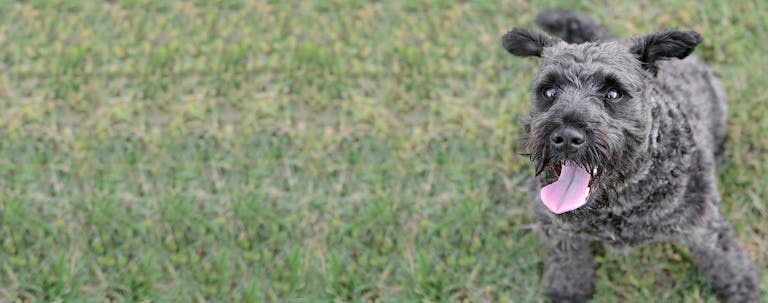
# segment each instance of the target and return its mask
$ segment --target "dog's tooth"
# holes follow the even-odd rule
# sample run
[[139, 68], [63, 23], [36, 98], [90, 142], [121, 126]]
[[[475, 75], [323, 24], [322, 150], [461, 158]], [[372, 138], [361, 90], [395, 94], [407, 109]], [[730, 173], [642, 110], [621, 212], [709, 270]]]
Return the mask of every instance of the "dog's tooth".
[[594, 177], [597, 173], [597, 167], [594, 167], [592, 171], [592, 174]]

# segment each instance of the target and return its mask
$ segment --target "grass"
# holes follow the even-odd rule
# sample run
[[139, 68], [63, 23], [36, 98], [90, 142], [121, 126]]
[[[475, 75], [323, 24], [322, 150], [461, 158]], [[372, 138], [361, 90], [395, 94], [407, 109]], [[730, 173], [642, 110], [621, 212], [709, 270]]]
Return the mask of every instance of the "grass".
[[[500, 46], [499, 36], [513, 26], [531, 26], [536, 12], [546, 7], [561, 6], [595, 15], [622, 36], [673, 27], [692, 28], [706, 37], [695, 53], [710, 64], [726, 85], [730, 108], [729, 155], [719, 172], [724, 209], [764, 279], [762, 290], [768, 294], [768, 206], [768, 147], [768, 74], [768, 5], [760, 1], [727, 3], [668, 0], [658, 4], [604, 0], [575, 3], [549, 0], [533, 5], [524, 1], [479, 2], [427, 1], [194, 1], [46, 1], [0, 2], [0, 232], [0, 302], [541, 302], [543, 264], [532, 212], [522, 187], [532, 168], [520, 154], [518, 117], [527, 111], [528, 87], [538, 62], [508, 56]], [[715, 302], [714, 295], [682, 249], [668, 244], [646, 245], [629, 254], [600, 256], [596, 302]]]

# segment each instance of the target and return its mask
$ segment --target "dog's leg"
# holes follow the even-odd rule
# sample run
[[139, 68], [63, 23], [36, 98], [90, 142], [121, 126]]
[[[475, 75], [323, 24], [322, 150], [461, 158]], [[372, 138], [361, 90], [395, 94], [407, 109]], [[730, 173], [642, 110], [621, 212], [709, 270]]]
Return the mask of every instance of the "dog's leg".
[[548, 265], [545, 275], [548, 285], [545, 293], [553, 303], [566, 302], [570, 303], [585, 302], [593, 296], [594, 290], [594, 278], [595, 266], [589, 241], [578, 237], [557, 231], [543, 223], [539, 233], [548, 259]]
[[755, 302], [760, 293], [758, 278], [755, 268], [739, 245], [735, 234], [731, 226], [720, 212], [716, 210], [715, 217], [693, 231], [684, 241], [700, 271], [704, 274], [720, 299], [724, 302], [732, 303], [749, 302]]

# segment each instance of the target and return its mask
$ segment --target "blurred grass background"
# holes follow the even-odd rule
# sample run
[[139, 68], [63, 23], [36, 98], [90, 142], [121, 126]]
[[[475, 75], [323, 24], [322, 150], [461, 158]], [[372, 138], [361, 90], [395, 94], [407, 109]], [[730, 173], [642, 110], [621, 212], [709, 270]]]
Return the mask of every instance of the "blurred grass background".
[[[513, 58], [500, 48], [499, 36], [513, 26], [530, 26], [537, 11], [557, 5], [593, 15], [621, 35], [640, 34], [671, 27], [699, 30], [705, 41], [695, 52], [710, 64], [726, 85], [730, 108], [729, 155], [719, 171], [724, 208], [749, 254], [759, 267], [767, 291], [768, 216], [767, 98], [768, 4], [761, 1], [705, 2], [678, 1], [541, 1], [459, 2], [439, 0], [417, 1], [132, 1], [38, 1], [0, 2], [0, 232], [0, 301], [15, 302], [541, 302], [543, 260], [522, 183], [532, 171], [520, 149], [518, 117], [527, 111], [528, 90], [538, 60]], [[668, 244], [645, 245], [629, 254], [600, 256], [596, 302], [715, 302], [714, 295], [682, 249]]]

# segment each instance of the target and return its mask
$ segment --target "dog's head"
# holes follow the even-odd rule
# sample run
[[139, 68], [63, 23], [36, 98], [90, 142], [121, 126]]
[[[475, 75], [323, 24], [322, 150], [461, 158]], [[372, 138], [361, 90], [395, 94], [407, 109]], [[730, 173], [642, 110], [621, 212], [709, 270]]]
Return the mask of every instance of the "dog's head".
[[541, 189], [542, 202], [552, 211], [558, 214], [574, 210], [588, 204], [594, 196], [619, 182], [623, 182], [637, 170], [637, 161], [645, 151], [651, 120], [650, 92], [656, 72], [656, 61], [670, 58], [685, 58], [702, 41], [698, 33], [673, 30], [660, 32], [624, 41], [610, 41], [569, 44], [535, 30], [515, 29], [502, 36], [502, 44], [509, 53], [523, 57], [532, 56], [541, 57], [541, 66], [533, 84], [529, 118], [525, 122], [530, 156], [538, 175], [543, 174], [549, 184]]

